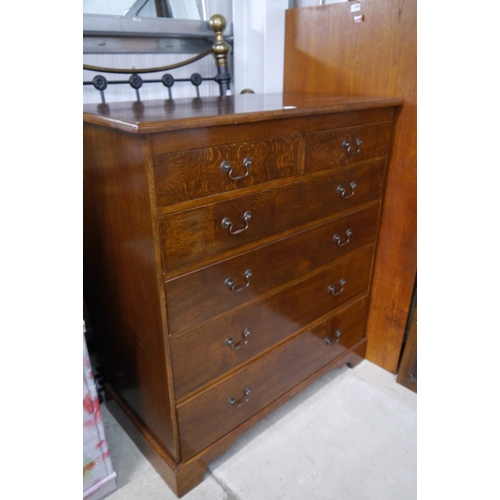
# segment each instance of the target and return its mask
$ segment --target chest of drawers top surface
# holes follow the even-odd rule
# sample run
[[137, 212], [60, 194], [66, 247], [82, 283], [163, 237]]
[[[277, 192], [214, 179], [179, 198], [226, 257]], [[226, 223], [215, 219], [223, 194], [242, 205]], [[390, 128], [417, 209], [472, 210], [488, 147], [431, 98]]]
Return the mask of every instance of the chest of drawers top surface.
[[256, 122], [263, 120], [305, 116], [380, 108], [402, 105], [402, 101], [398, 99], [359, 97], [341, 97], [291, 93], [285, 94], [276, 93], [272, 94], [249, 94], [221, 97], [211, 97], [190, 99], [141, 101], [133, 102], [120, 102], [105, 104], [88, 104], [83, 106], [83, 116], [84, 122], [99, 124], [134, 133], [143, 133], [173, 131], [183, 128], [209, 127]]

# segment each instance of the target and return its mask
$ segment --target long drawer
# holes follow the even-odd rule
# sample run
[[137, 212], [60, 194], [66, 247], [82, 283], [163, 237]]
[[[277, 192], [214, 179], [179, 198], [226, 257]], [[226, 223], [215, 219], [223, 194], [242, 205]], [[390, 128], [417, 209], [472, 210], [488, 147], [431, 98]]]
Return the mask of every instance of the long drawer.
[[379, 208], [379, 204], [359, 212], [302, 232], [199, 270], [165, 282], [170, 336], [177, 336], [195, 329], [257, 297], [289, 282], [299, 278], [351, 252], [375, 241]]
[[259, 354], [264, 350], [285, 339], [319, 318], [328, 314], [352, 300], [367, 293], [368, 289], [373, 250], [371, 246], [353, 254], [319, 273], [315, 274], [296, 284], [264, 299], [250, 304], [235, 311], [208, 325], [171, 342], [171, 351], [176, 397], [180, 398], [233, 368]]
[[202, 198], [214, 194], [231, 191], [263, 183], [272, 180], [284, 178], [296, 175], [300, 148], [298, 136], [291, 136], [210, 147], [156, 156], [154, 160], [158, 206], [165, 206], [197, 198]]
[[172, 272], [190, 264], [199, 263], [228, 251], [272, 237], [277, 239], [280, 233], [323, 219], [356, 211], [357, 207], [379, 199], [383, 190], [384, 161], [367, 163], [316, 176], [279, 188], [266, 190], [256, 193], [160, 217], [160, 231], [162, 242], [164, 272]]
[[182, 460], [186, 461], [303, 381], [331, 361], [353, 346], [362, 339], [366, 321], [367, 299], [364, 298], [347, 307], [317, 326], [309, 329], [262, 356], [229, 377], [216, 384], [205, 391], [177, 406]]

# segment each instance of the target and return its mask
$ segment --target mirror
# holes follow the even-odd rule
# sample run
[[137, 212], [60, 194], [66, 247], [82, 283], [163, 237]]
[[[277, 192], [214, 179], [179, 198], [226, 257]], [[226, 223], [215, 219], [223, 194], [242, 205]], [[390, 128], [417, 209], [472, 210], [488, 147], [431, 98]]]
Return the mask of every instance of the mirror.
[[224, 15], [228, 21], [224, 34], [226, 40], [232, 38], [232, 23], [225, 13], [231, 9], [231, 0], [83, 0], [83, 54], [151, 53], [168, 53], [199, 54], [211, 48], [215, 37], [214, 33], [209, 27], [208, 18], [215, 13]]
[[205, 0], [102, 0], [83, 0], [83, 14], [91, 14], [108, 15], [129, 17], [152, 18], [164, 18], [198, 20], [205, 21], [207, 20]]

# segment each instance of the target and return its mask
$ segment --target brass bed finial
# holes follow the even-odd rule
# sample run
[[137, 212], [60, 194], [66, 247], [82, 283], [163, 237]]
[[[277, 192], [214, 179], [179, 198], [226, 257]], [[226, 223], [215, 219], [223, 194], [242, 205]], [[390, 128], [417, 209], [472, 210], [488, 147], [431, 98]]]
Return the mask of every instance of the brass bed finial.
[[212, 48], [216, 62], [217, 66], [227, 66], [228, 62], [227, 57], [231, 51], [231, 46], [224, 39], [222, 34], [227, 24], [226, 20], [223, 15], [218, 14], [212, 15], [209, 21], [209, 25], [216, 35], [215, 43], [214, 43]]
[[226, 19], [221, 14], [214, 14], [209, 21], [209, 27], [213, 30], [216, 35], [215, 41], [212, 47], [218, 73], [215, 79], [219, 84], [221, 96], [229, 95], [231, 94], [230, 85], [231, 78], [228, 71], [228, 56], [231, 51], [231, 47], [229, 43], [225, 41], [222, 34], [227, 24]]

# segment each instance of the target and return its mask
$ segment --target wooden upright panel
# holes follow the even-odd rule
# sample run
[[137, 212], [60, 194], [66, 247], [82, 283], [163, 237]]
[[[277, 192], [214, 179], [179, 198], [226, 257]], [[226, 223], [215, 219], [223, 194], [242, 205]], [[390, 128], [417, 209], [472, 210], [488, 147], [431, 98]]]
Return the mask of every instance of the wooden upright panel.
[[[397, 119], [392, 157], [389, 165], [386, 196], [383, 209], [367, 335], [367, 359], [394, 373], [397, 368], [413, 287], [416, 268], [416, 17], [416, 0], [364, 0], [359, 3], [361, 11], [351, 12], [352, 2], [315, 7], [286, 10], [284, 92], [324, 93], [349, 96], [362, 95], [403, 98], [404, 104]], [[364, 16], [360, 22], [355, 21], [355, 16]]]

